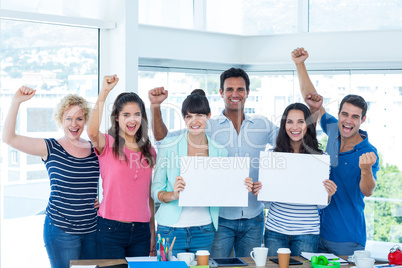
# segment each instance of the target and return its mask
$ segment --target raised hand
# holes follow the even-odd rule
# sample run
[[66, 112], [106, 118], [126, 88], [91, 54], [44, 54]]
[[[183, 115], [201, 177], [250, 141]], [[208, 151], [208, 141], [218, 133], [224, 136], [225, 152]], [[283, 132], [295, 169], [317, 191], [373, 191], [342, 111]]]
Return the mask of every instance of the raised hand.
[[181, 176], [177, 176], [173, 188], [173, 200], [177, 200], [179, 198], [180, 192], [184, 190], [186, 185], [183, 178]]
[[304, 63], [304, 62], [309, 56], [308, 52], [303, 48], [297, 48], [293, 50], [291, 54], [293, 60], [295, 64], [299, 64]]
[[36, 91], [31, 88], [26, 86], [23, 86], [18, 89], [13, 98], [13, 99], [19, 103], [21, 103], [27, 101], [33, 97], [35, 95]]
[[159, 87], [149, 90], [148, 95], [151, 104], [161, 104], [168, 96], [168, 91], [163, 88], [165, 87]]
[[374, 152], [371, 152], [363, 154], [359, 157], [359, 166], [361, 170], [365, 170], [370, 171], [372, 166], [374, 165], [377, 159], [377, 157]]
[[320, 95], [314, 92], [311, 92], [306, 96], [305, 101], [306, 103], [309, 107], [312, 113], [316, 112], [317, 111], [322, 107], [323, 101], [323, 97]]
[[108, 93], [115, 87], [119, 80], [119, 79], [116, 74], [115, 75], [109, 76], [104, 76], [102, 87], [102, 90]]

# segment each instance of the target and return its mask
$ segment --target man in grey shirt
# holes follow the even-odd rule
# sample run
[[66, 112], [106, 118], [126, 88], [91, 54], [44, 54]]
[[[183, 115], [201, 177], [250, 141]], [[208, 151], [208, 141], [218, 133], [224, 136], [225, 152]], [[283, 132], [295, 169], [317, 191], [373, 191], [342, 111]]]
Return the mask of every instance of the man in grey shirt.
[[[220, 94], [224, 101], [225, 108], [220, 115], [210, 120], [206, 129], [206, 134], [226, 148], [230, 157], [250, 157], [250, 176], [254, 182], [258, 181], [259, 156], [261, 151], [264, 151], [268, 143], [274, 146], [278, 131], [277, 127], [264, 116], [256, 116], [250, 117], [244, 113], [244, 105], [250, 92], [250, 81], [246, 72], [239, 68], [230, 68], [220, 75]], [[261, 245], [262, 241], [264, 222], [263, 210], [264, 206], [253, 194], [249, 192], [248, 201], [248, 207], [221, 207], [219, 215], [219, 226], [215, 236], [211, 257], [229, 257], [233, 249], [236, 257], [248, 257], [253, 248]], [[151, 103], [152, 127], [155, 138], [158, 142], [168, 136], [180, 135], [181, 131], [169, 133], [163, 122], [159, 105], [168, 97], [168, 91], [161, 87], [149, 90], [149, 98]]]

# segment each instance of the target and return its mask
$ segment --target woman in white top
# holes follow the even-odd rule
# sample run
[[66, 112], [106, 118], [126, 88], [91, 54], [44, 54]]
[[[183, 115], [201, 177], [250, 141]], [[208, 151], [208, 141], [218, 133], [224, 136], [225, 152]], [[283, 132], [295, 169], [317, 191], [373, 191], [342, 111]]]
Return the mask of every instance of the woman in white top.
[[[155, 216], [158, 223], [157, 233], [163, 238], [168, 239], [172, 242], [174, 237], [176, 238], [172, 254], [176, 255], [181, 252], [195, 252], [198, 250], [211, 250], [214, 238], [215, 231], [218, 227], [219, 207], [180, 207], [178, 204], [180, 192], [184, 190], [186, 185], [185, 178], [180, 176], [180, 156], [209, 156], [220, 157], [228, 155], [228, 151], [205, 134], [205, 128], [210, 117], [210, 109], [209, 104], [204, 92], [201, 90], [194, 90], [184, 101], [182, 107], [182, 114], [188, 130], [179, 136], [165, 139], [159, 147], [156, 163], [156, 169], [151, 189], [152, 196], [156, 202], [160, 202], [161, 205]], [[251, 178], [246, 178], [245, 183], [248, 188], [248, 192], [252, 190], [253, 183]]]

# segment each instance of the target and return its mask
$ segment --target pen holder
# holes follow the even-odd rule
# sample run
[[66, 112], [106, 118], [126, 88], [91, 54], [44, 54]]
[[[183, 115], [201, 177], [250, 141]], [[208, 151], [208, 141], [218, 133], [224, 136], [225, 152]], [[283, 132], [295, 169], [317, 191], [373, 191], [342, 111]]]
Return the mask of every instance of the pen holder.
[[170, 261], [174, 260], [171, 258], [173, 257], [172, 252], [172, 250], [168, 250], [168, 260]]
[[172, 251], [170, 250], [168, 250], [167, 255], [165, 251], [161, 252], [162, 251], [158, 249], [157, 252], [157, 261], [171, 261], [172, 259]]

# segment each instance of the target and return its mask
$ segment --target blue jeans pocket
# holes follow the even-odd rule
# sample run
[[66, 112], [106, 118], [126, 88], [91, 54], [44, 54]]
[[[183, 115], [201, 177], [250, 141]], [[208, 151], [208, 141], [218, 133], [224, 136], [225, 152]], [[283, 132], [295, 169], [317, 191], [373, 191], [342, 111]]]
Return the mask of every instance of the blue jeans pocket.
[[157, 233], [161, 235], [162, 236], [169, 236], [174, 232], [174, 228], [172, 227], [170, 227], [159, 225], [157, 229]]
[[98, 219], [98, 225], [97, 225], [99, 233], [100, 232], [114, 232], [118, 230], [119, 226], [119, 222], [110, 220], [104, 219], [100, 217]]
[[214, 228], [212, 224], [207, 225], [201, 226], [199, 228], [201, 232], [208, 234], [208, 233], [212, 233], [214, 232]]
[[257, 216], [254, 218], [257, 222], [258, 223], [260, 223], [264, 221], [264, 212], [261, 213]]

